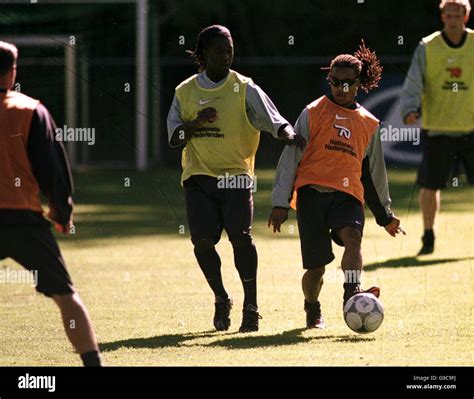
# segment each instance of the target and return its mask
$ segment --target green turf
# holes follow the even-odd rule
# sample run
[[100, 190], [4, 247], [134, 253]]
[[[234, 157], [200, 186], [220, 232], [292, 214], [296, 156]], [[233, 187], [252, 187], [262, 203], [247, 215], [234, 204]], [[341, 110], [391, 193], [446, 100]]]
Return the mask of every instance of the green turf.
[[[303, 298], [300, 289], [301, 276], [299, 243], [294, 213], [284, 227], [283, 235], [275, 236], [266, 228], [273, 171], [259, 169], [254, 231], [259, 257], [259, 299], [262, 318], [260, 332], [246, 335], [237, 333], [241, 318], [242, 289], [233, 264], [231, 247], [225, 235], [217, 247], [222, 257], [225, 282], [234, 299], [231, 329], [223, 334], [212, 331], [213, 299], [194, 258], [187, 228], [183, 196], [177, 170], [155, 170], [144, 174], [128, 171], [87, 171], [76, 176], [76, 235], [60, 241], [70, 272], [93, 318], [106, 364], [112, 365], [473, 365], [473, 328], [474, 190], [463, 186], [451, 188], [443, 194], [442, 212], [437, 223], [437, 249], [434, 255], [418, 259], [412, 256], [419, 250], [421, 223], [417, 202], [417, 190], [413, 190], [414, 172], [390, 170], [391, 190], [395, 208], [409, 235], [393, 239], [368, 216], [363, 245], [365, 265], [364, 285], [380, 284], [385, 308], [385, 322], [379, 330], [369, 335], [356, 335], [346, 327], [342, 318], [342, 278], [339, 266], [342, 251], [336, 247], [336, 260], [329, 266], [321, 298], [327, 329], [304, 331]], [[37, 294], [26, 284], [0, 284], [0, 365], [80, 365], [64, 335], [58, 311], [50, 300]], [[11, 259], [0, 261], [0, 267], [18, 267]], [[131, 178], [131, 187], [124, 187], [124, 178]]]

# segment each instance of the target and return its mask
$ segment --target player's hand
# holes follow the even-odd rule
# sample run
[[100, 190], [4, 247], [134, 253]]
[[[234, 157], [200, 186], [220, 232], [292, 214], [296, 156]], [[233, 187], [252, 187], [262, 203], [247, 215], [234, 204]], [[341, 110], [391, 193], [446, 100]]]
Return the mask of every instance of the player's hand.
[[413, 125], [417, 123], [419, 118], [420, 118], [420, 114], [417, 112], [412, 112], [408, 114], [405, 119], [405, 124], [408, 125]]
[[68, 222], [69, 223], [65, 225], [57, 224], [59, 223], [54, 223], [54, 227], [57, 232], [62, 234], [67, 235], [69, 234], [71, 229], [73, 225], [72, 220]]
[[386, 226], [385, 225], [385, 229], [392, 237], [396, 237], [396, 235], [402, 233], [400, 234], [406, 235], [406, 233], [400, 224], [400, 220], [398, 218], [394, 217], [393, 216], [393, 220]]
[[291, 146], [295, 145], [302, 150], [304, 149], [307, 143], [306, 144], [306, 139], [302, 136], [301, 135], [297, 135], [291, 125], [286, 125], [280, 130], [278, 134], [279, 138], [285, 142], [286, 144]]
[[66, 235], [68, 235], [73, 225], [73, 221], [72, 214], [69, 221], [65, 224], [64, 225], [57, 222], [58, 217], [57, 219], [56, 213], [54, 209], [50, 209], [48, 214], [48, 218], [53, 221], [53, 225], [55, 230], [59, 233]]
[[194, 123], [198, 128], [203, 126], [206, 123], [212, 123], [216, 121], [218, 117], [218, 113], [216, 109], [211, 107], [208, 107], [198, 112], [198, 116], [197, 117], [194, 121]]
[[306, 145], [307, 144], [305, 139], [303, 136], [296, 134], [291, 137], [290, 137], [285, 140], [286, 144], [292, 146], [292, 145], [296, 145], [299, 149], [304, 150], [304, 149]]
[[281, 225], [287, 220], [288, 216], [288, 210], [284, 208], [273, 208], [268, 221], [268, 227], [273, 226], [273, 233], [278, 232], [276, 231], [281, 232]]

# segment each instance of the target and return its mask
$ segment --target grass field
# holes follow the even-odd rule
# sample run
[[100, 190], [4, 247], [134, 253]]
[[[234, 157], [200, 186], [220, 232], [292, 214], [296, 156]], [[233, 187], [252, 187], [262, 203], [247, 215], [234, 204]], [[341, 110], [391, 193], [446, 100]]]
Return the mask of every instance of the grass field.
[[[59, 239], [72, 277], [92, 316], [107, 365], [401, 365], [474, 365], [473, 285], [474, 235], [474, 189], [465, 187], [453, 188], [444, 193], [442, 211], [437, 223], [437, 249], [434, 255], [418, 259], [414, 257], [420, 245], [421, 219], [417, 203], [417, 190], [413, 190], [414, 172], [390, 170], [391, 190], [395, 211], [402, 220], [407, 236], [394, 239], [376, 225], [369, 210], [363, 246], [365, 269], [363, 285], [376, 283], [382, 287], [381, 299], [385, 307], [385, 322], [379, 330], [369, 335], [356, 335], [346, 327], [342, 318], [342, 275], [339, 266], [342, 251], [336, 247], [336, 260], [329, 266], [321, 297], [327, 328], [317, 331], [304, 329], [303, 299], [300, 287], [301, 268], [299, 242], [294, 214], [284, 226], [284, 233], [275, 237], [266, 226], [273, 171], [259, 169], [254, 234], [259, 256], [259, 303], [262, 316], [260, 332], [246, 335], [237, 332], [241, 319], [242, 288], [233, 264], [232, 249], [225, 235], [219, 245], [226, 285], [234, 299], [231, 329], [223, 334], [212, 330], [213, 297], [196, 263], [189, 238], [178, 171], [162, 170], [140, 174], [135, 172], [87, 171], [76, 176], [76, 235]], [[0, 284], [0, 365], [81, 365], [64, 334], [58, 311], [53, 302], [39, 295], [27, 284]], [[19, 267], [11, 259], [0, 261], [0, 267]], [[130, 187], [123, 186], [125, 178], [130, 178]]]

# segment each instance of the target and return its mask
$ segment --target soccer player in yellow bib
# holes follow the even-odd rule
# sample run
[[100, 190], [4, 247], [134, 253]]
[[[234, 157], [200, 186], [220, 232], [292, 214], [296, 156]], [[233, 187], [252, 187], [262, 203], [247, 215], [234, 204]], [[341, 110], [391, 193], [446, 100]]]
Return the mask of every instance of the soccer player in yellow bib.
[[221, 260], [215, 248], [224, 228], [233, 247], [235, 264], [244, 287], [243, 317], [239, 332], [258, 331], [260, 318], [257, 302], [257, 254], [251, 233], [253, 210], [252, 186], [254, 174], [254, 161], [259, 142], [260, 131], [267, 131], [291, 145], [295, 144], [304, 147], [305, 141], [296, 135], [290, 124], [280, 115], [270, 99], [252, 80], [230, 69], [234, 53], [231, 32], [224, 26], [214, 25], [204, 29], [200, 32], [195, 50], [190, 53], [199, 66], [199, 73], [187, 79], [177, 86], [167, 121], [170, 146], [185, 144], [182, 156], [183, 171], [181, 181], [184, 187], [188, 221], [196, 258], [215, 297], [214, 327], [219, 331], [229, 330], [232, 300], [224, 287], [221, 272]]
[[296, 132], [308, 141], [304, 151], [286, 146], [279, 160], [272, 195], [272, 212], [267, 225], [273, 225], [273, 232], [280, 231], [282, 223], [287, 219], [290, 205], [296, 209], [301, 246], [303, 267], [306, 271], [302, 279], [307, 328], [324, 328], [325, 324], [322, 314], [319, 298], [326, 266], [334, 260], [331, 240], [345, 247], [341, 265], [345, 277], [343, 303], [358, 292], [368, 292], [378, 297], [381, 290], [376, 286], [364, 291], [360, 288], [360, 276], [362, 269], [361, 241], [365, 221], [363, 205], [366, 201], [378, 222], [392, 237], [402, 231], [399, 221], [392, 212], [378, 120], [355, 100], [359, 88], [368, 91], [376, 87], [381, 77], [382, 69], [376, 56], [362, 44], [354, 56], [346, 54], [340, 55], [330, 63], [328, 78], [331, 89], [331, 95], [321, 97], [304, 108], [295, 125]]
[[406, 124], [415, 124], [420, 117], [425, 140], [422, 162], [419, 167], [417, 181], [421, 187], [419, 201], [423, 216], [424, 230], [421, 249], [419, 255], [433, 254], [435, 241], [434, 228], [435, 218], [440, 208], [441, 195], [440, 190], [446, 188], [448, 180], [452, 177], [456, 160], [460, 160], [464, 167], [469, 183], [474, 184], [474, 31], [466, 28], [471, 9], [470, 0], [442, 0], [440, 6], [442, 19], [444, 26], [443, 30], [423, 38], [415, 51], [401, 94], [401, 106], [402, 116]]

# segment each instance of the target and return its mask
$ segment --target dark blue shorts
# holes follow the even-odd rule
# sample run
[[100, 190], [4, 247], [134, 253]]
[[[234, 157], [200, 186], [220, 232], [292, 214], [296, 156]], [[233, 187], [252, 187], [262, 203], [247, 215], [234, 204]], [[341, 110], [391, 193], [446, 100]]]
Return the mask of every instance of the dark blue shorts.
[[38, 223], [29, 225], [3, 226], [0, 225], [0, 259], [11, 258], [28, 270], [37, 272], [36, 290], [41, 293], [47, 296], [58, 295], [62, 295], [74, 293], [74, 289], [59, 248], [50, 228], [50, 223], [38, 215]]
[[251, 227], [253, 215], [253, 198], [251, 188], [219, 188], [217, 178], [203, 175], [193, 175], [183, 183], [185, 193], [186, 207], [189, 227], [193, 244], [200, 239], [212, 239], [216, 245], [219, 241], [223, 230], [225, 230], [230, 240], [241, 238], [243, 236], [251, 236]]
[[462, 165], [466, 174], [469, 183], [474, 185], [474, 133], [463, 136], [428, 136], [423, 130], [423, 158], [418, 170], [417, 182], [419, 186], [429, 189], [437, 190], [446, 188], [448, 181], [459, 174], [459, 165]]
[[332, 262], [335, 259], [332, 248], [332, 239], [340, 246], [344, 245], [336, 232], [345, 227], [352, 227], [358, 229], [362, 235], [365, 221], [364, 210], [362, 204], [354, 197], [346, 193], [340, 192], [321, 193], [309, 186], [305, 186], [298, 189], [297, 202], [297, 217], [301, 246], [303, 268], [310, 269], [322, 267]]

